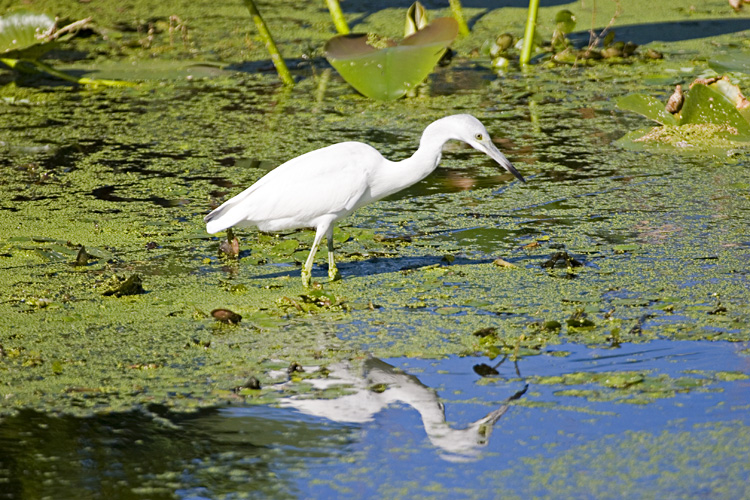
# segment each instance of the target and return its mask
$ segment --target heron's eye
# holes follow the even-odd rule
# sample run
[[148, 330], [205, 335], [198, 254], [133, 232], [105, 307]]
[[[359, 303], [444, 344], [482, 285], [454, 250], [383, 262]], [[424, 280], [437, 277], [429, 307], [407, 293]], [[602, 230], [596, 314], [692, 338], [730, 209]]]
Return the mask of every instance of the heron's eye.
[[480, 133], [478, 133], [474, 136], [476, 140], [481, 141], [483, 140], [483, 135]]

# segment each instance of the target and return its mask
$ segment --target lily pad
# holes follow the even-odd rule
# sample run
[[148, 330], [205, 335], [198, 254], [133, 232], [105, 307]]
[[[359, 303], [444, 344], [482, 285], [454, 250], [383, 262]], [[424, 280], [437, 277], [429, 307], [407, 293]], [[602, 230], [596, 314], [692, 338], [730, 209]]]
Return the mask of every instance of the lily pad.
[[63, 69], [67, 71], [84, 73], [92, 77], [102, 79], [127, 79], [131, 81], [172, 81], [199, 78], [214, 78], [227, 75], [232, 72], [225, 68], [223, 64], [209, 61], [163, 60], [139, 60], [135, 61], [127, 60], [122, 61], [118, 60], [98, 61], [94, 64], [85, 61], [67, 65]]
[[694, 84], [690, 90], [681, 111], [680, 124], [703, 124], [726, 125], [737, 129], [738, 135], [747, 137], [750, 141], [750, 124], [740, 113], [735, 106], [725, 95], [702, 84]]
[[622, 109], [635, 112], [644, 116], [663, 125], [677, 125], [678, 121], [672, 114], [666, 111], [664, 103], [653, 97], [641, 94], [633, 94], [620, 98], [617, 102], [617, 106]]
[[708, 63], [710, 68], [718, 73], [733, 72], [739, 72], [747, 74], [750, 74], [750, 53], [746, 50], [736, 50], [712, 57]]
[[622, 147], [639, 150], [649, 147], [664, 148], [689, 152], [704, 152], [715, 154], [750, 145], [750, 105], [737, 86], [724, 77], [698, 80], [694, 82], [685, 96], [682, 108], [674, 115], [666, 111], [664, 104], [652, 97], [639, 94], [626, 96], [617, 102], [620, 108], [636, 112], [664, 125], [645, 131], [632, 131], [616, 142]]
[[348, 83], [365, 96], [378, 100], [394, 100], [400, 98], [420, 83], [427, 77], [458, 33], [458, 25], [453, 18], [439, 18], [414, 34], [405, 38], [398, 44], [389, 40], [377, 40], [371, 35], [364, 34], [342, 35], [333, 38], [326, 43], [325, 52], [326, 58]]
[[44, 35], [54, 27], [54, 20], [44, 14], [35, 14], [24, 11], [0, 17], [0, 53], [6, 56], [12, 55], [17, 58], [21, 52], [33, 48], [34, 50], [33, 58], [39, 57], [43, 53], [53, 48], [54, 44], [47, 41]]

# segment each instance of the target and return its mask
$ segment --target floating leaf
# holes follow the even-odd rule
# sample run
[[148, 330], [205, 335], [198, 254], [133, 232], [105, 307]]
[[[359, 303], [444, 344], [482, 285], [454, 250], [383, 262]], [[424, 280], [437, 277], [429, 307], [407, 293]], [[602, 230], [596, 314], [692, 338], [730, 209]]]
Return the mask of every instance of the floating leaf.
[[443, 55], [446, 49], [458, 34], [458, 25], [453, 18], [439, 18], [432, 22], [428, 26], [403, 40], [398, 44], [389, 41], [385, 42], [386, 47], [380, 48], [373, 46], [373, 37], [363, 34], [337, 36], [328, 41], [325, 48], [326, 58], [348, 83], [365, 96], [379, 100], [394, 100], [400, 98], [426, 78]]
[[750, 122], [750, 101], [748, 101], [742, 93], [738, 85], [732, 84], [730, 80], [725, 76], [708, 85], [711, 89], [721, 93], [733, 104], [746, 121]]
[[710, 68], [719, 73], [730, 72], [741, 72], [746, 74], [750, 74], [750, 53], [745, 50], [736, 50], [712, 57], [708, 63]]
[[691, 84], [690, 89], [684, 97], [684, 103], [678, 114], [670, 115], [654, 97], [640, 95], [631, 95], [618, 100], [618, 107], [637, 112], [664, 125], [647, 131], [633, 131], [616, 142], [622, 147], [639, 150], [647, 146], [664, 147], [691, 152], [700, 151], [714, 154], [734, 148], [747, 147], [750, 137], [750, 103], [742, 94], [738, 86], [731, 83], [728, 78], [713, 77], [708, 79], [698, 79]]
[[[48, 43], [44, 35], [54, 27], [54, 20], [43, 14], [35, 14], [24, 12], [18, 12], [0, 18], [0, 53], [7, 55], [14, 53], [14, 57], [18, 57], [18, 53], [34, 47], [41, 50], [36, 52], [33, 57], [35, 58], [53, 47], [53, 43]], [[44, 48], [35, 46], [45, 45]]]
[[680, 125], [687, 124], [704, 124], [725, 125], [735, 128], [740, 136], [744, 136], [750, 139], [750, 124], [740, 113], [735, 106], [725, 95], [702, 84], [695, 84], [690, 88], [681, 112]]
[[641, 94], [632, 94], [621, 98], [617, 102], [617, 106], [622, 109], [635, 112], [664, 125], [678, 125], [677, 119], [665, 109], [665, 104], [653, 97]]

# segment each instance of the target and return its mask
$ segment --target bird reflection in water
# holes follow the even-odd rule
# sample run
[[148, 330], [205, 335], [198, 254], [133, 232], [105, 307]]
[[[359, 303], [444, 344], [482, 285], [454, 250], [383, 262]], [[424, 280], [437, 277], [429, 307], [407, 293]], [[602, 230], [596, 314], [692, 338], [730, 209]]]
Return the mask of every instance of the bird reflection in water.
[[494, 425], [507, 411], [512, 401], [520, 398], [527, 390], [528, 384], [501, 403], [497, 408], [462, 429], [454, 429], [447, 423], [443, 404], [434, 390], [424, 385], [417, 377], [408, 374], [377, 358], [368, 358], [364, 363], [363, 370], [361, 374], [346, 362], [328, 367], [330, 371], [328, 378], [306, 380], [317, 389], [322, 390], [338, 386], [348, 387], [353, 393], [331, 399], [318, 399], [295, 396], [281, 399], [281, 406], [295, 409], [305, 414], [341, 423], [363, 424], [375, 420], [376, 414], [393, 404], [403, 403], [418, 411], [430, 442], [442, 452], [441, 457], [449, 461], [469, 461], [479, 459], [482, 450], [487, 444]]

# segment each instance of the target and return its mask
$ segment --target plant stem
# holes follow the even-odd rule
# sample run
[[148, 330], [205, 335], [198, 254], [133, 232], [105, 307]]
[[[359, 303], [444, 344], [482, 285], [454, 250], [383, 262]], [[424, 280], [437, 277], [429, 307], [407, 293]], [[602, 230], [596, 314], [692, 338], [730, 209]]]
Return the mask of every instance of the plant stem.
[[331, 15], [333, 21], [338, 33], [344, 35], [350, 33], [349, 28], [342, 11], [338, 0], [326, 0], [327, 5]]
[[253, 0], [243, 0], [245, 5], [248, 9], [252, 18], [269, 53], [272, 61], [282, 81], [285, 85], [294, 86], [294, 81], [291, 75], [283, 57], [279, 51], [266, 24], [256, 6]]
[[462, 36], [468, 36], [470, 32], [469, 28], [463, 14], [462, 6], [460, 0], [449, 0], [452, 15], [457, 22], [459, 27], [459, 34]]
[[33, 65], [37, 71], [49, 74], [63, 80], [82, 85], [99, 86], [136, 86], [134, 82], [100, 79], [95, 79], [84, 77], [79, 78], [55, 69], [48, 65], [37, 60], [29, 59], [18, 59], [0, 58], [0, 62], [11, 68], [16, 68], [19, 64], [24, 62]]
[[523, 67], [528, 64], [531, 57], [531, 53], [533, 45], [539, 0], [530, 0], [524, 36], [524, 42], [522, 52], [520, 58], [520, 63]]

